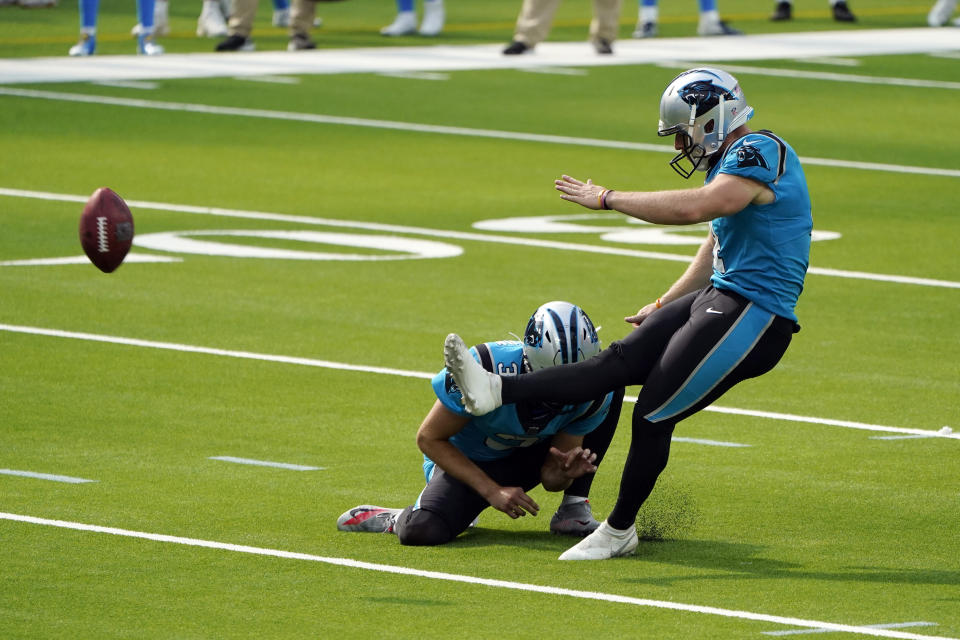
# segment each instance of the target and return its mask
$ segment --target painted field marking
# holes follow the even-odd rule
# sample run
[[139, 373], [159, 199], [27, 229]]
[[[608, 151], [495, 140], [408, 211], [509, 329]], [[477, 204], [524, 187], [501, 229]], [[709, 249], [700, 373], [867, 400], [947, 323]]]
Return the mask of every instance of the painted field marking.
[[[238, 351], [104, 335], [6, 324], [0, 324], [0, 331], [59, 338], [82, 340], [190, 353], [194, 353], [340, 370], [391, 375], [431, 380], [436, 373], [411, 371], [384, 367], [359, 365], [307, 358]], [[895, 427], [840, 420], [711, 405], [703, 410], [731, 414], [795, 422], [877, 431], [910, 434], [960, 440], [960, 433]], [[636, 396], [625, 396], [624, 401], [636, 403]]]
[[612, 594], [524, 583], [433, 571], [302, 553], [146, 532], [0, 512], [0, 519], [24, 523], [148, 540], [153, 541], [285, 559], [324, 563], [337, 566], [438, 580], [552, 595], [711, 615], [746, 620], [864, 635], [911, 640], [960, 640], [956, 638], [922, 635], [869, 627], [842, 624], [715, 607], [641, 598]]
[[101, 86], [142, 90], [156, 90], [161, 84], [157, 82], [152, 82], [128, 80], [101, 80], [90, 83]]
[[796, 59], [794, 62], [813, 64], [821, 64], [830, 66], [851, 67], [861, 66], [861, 60], [854, 58], [824, 57], [817, 57], [819, 58]]
[[212, 456], [207, 459], [228, 462], [239, 464], [280, 468], [290, 470], [303, 471], [322, 470], [326, 467], [309, 466], [296, 464], [277, 462], [259, 460], [235, 457], [231, 456]]
[[395, 72], [385, 71], [376, 74], [385, 77], [389, 77], [401, 79], [408, 79], [434, 81], [447, 81], [450, 77], [449, 73], [444, 73], [421, 71], [401, 71]]
[[700, 37], [654, 38], [655, 42], [625, 39], [617, 42], [615, 55], [597, 57], [586, 40], [574, 42], [545, 42], [538, 45], [535, 56], [502, 56], [502, 44], [436, 45], [401, 47], [371, 47], [290, 52], [272, 51], [247, 53], [241, 58], [226, 60], [218, 53], [168, 54], [147, 59], [133, 55], [91, 56], [65, 64], [57, 57], [0, 60], [0, 84], [17, 84], [51, 82], [85, 82], [108, 79], [139, 80], [182, 78], [230, 77], [244, 75], [316, 75], [394, 71], [421, 71], [444, 72], [517, 69], [535, 66], [606, 67], [684, 61], [685, 68], [710, 63], [720, 64], [793, 58], [856, 57], [875, 55], [925, 54], [957, 50], [956, 37], [951, 29], [931, 29], [925, 27], [755, 34], [729, 39], [717, 39], [705, 48]]
[[74, 484], [91, 483], [98, 482], [94, 480], [67, 476], [20, 470], [0, 469], [0, 475], [7, 475], [25, 477], [57, 482]]
[[710, 446], [731, 447], [750, 447], [753, 445], [739, 443], [719, 441], [704, 439], [681, 437], [674, 436], [671, 440], [674, 442], [680, 442], [698, 444]]
[[[940, 437], [960, 440], [960, 433], [948, 432], [942, 429], [937, 431], [886, 426], [852, 421], [804, 416], [793, 414], [743, 409], [729, 408], [712, 405], [703, 410], [708, 411], [795, 422], [799, 422], [855, 429], [917, 435], [921, 437]], [[625, 397], [625, 401], [629, 398]]]
[[[0, 266], [58, 266], [89, 263], [89, 259], [84, 255], [75, 256], [56, 258], [44, 258], [17, 260], [0, 261]], [[171, 257], [151, 254], [131, 253], [124, 258], [124, 263], [178, 263], [184, 260], [178, 257]]]
[[[592, 147], [621, 149], [674, 154], [673, 146], [612, 140], [439, 125], [294, 112], [162, 101], [26, 89], [0, 88], [0, 95], [30, 98], [168, 111], [243, 117], [384, 129], [425, 133]], [[864, 170], [951, 177], [960, 177], [960, 169], [948, 169], [804, 157], [800, 157], [801, 162], [809, 166], [815, 165]]]
[[[846, 83], [943, 89], [952, 90], [960, 90], [960, 82], [891, 77], [881, 77], [829, 72], [733, 65], [724, 64], [723, 69], [731, 73], [743, 75], [755, 75], [840, 82]], [[657, 66], [674, 69], [687, 69], [690, 65], [677, 63], [661, 63]]]
[[272, 84], [293, 85], [297, 85], [301, 83], [301, 79], [297, 77], [274, 75], [253, 75], [249, 76], [240, 76], [232, 78], [238, 81], [243, 81], [258, 82]]
[[[921, 621], [915, 622], [893, 623], [884, 624], [863, 625], [868, 628], [879, 629], [887, 629], [904, 628], [926, 626], [937, 626], [937, 623]], [[777, 636], [781, 636], [802, 634], [825, 633], [833, 632], [831, 629], [821, 628], [823, 629], [809, 629], [776, 631], [771, 631], [761, 632], [766, 635]]]
[[586, 69], [550, 66], [542, 66], [540, 67], [530, 67], [518, 69], [517, 70], [522, 72], [552, 75], [577, 76], [587, 76], [589, 73]]
[[[680, 254], [630, 249], [625, 248], [479, 233], [443, 230], [387, 224], [272, 213], [135, 200], [126, 200], [129, 207], [204, 215], [248, 219], [264, 220], [321, 226], [358, 229], [388, 233], [406, 233], [448, 239], [484, 242], [639, 258], [689, 263], [692, 256]], [[813, 266], [808, 269], [809, 274], [912, 285], [960, 289], [960, 282], [906, 276], [837, 270]], [[65, 202], [87, 203], [89, 196], [14, 189], [0, 187], [0, 196], [18, 197]]]

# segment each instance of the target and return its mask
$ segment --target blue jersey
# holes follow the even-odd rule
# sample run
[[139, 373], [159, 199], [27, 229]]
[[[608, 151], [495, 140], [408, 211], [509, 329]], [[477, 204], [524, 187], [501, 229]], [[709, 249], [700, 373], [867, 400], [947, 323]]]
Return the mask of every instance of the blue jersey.
[[[432, 380], [432, 386], [437, 397], [444, 406], [455, 414], [472, 418], [463, 428], [449, 440], [472, 461], [487, 461], [505, 457], [515, 448], [533, 445], [562, 431], [574, 435], [583, 435], [594, 430], [607, 416], [613, 396], [612, 392], [597, 401], [573, 405], [548, 405], [544, 403], [521, 403], [505, 405], [484, 416], [472, 416], [464, 409], [461, 392], [446, 369], [442, 369]], [[522, 342], [517, 341], [486, 342], [470, 349], [472, 356], [487, 370], [500, 375], [519, 375], [523, 370]]]
[[711, 230], [715, 238], [713, 275], [711, 281], [716, 288], [735, 291], [768, 312], [796, 321], [795, 306], [802, 290], [808, 265], [812, 228], [812, 212], [805, 177], [797, 155], [791, 147], [768, 131], [749, 133], [733, 143], [707, 175], [707, 183], [722, 173], [753, 179], [766, 185], [776, 195], [773, 203], [762, 205], [750, 204], [738, 213], [711, 221]]

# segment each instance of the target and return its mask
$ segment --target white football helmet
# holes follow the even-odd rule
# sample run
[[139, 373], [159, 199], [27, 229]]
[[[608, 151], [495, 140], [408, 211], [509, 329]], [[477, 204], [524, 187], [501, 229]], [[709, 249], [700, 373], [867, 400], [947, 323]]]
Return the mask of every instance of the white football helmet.
[[[710, 163], [704, 160], [720, 149], [729, 132], [746, 123], [753, 116], [753, 108], [748, 105], [736, 79], [727, 72], [713, 68], [698, 68], [682, 72], [668, 86], [661, 97], [658, 136], [682, 135], [683, 147], [670, 163], [671, 167], [686, 179], [698, 170], [706, 171]], [[690, 165], [689, 169], [681, 166], [680, 162], [686, 159]]]
[[564, 301], [553, 301], [541, 305], [529, 319], [523, 338], [523, 352], [526, 369], [533, 371], [556, 365], [583, 361], [599, 353], [601, 349], [600, 341], [592, 321], [580, 307]]

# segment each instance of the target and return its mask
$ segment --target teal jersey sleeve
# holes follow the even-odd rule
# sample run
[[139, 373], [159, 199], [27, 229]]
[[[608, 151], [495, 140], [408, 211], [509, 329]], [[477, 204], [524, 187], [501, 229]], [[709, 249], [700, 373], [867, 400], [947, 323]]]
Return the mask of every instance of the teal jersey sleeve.
[[781, 145], [775, 140], [760, 134], [749, 134], [735, 142], [722, 160], [718, 173], [724, 173], [752, 179], [769, 185], [776, 182], [782, 173], [783, 169], [781, 154]]

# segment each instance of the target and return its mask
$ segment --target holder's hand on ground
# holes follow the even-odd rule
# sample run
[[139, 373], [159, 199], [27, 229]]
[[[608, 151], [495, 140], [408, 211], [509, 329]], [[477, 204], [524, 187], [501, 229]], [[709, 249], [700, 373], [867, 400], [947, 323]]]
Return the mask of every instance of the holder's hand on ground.
[[527, 512], [535, 516], [539, 510], [539, 505], [531, 498], [519, 487], [500, 487], [491, 495], [486, 497], [491, 506], [515, 519], [526, 515]]
[[555, 447], [550, 447], [550, 454], [554, 459], [561, 472], [567, 477], [571, 479], [575, 479], [580, 477], [587, 473], [596, 472], [597, 466], [593, 464], [597, 457], [597, 455], [589, 450], [580, 447], [576, 447], [566, 452], [561, 451]]

